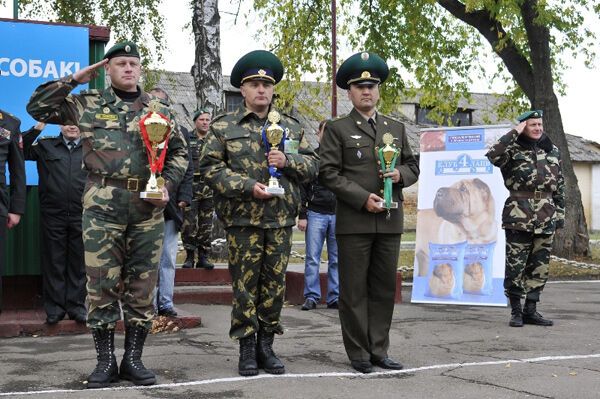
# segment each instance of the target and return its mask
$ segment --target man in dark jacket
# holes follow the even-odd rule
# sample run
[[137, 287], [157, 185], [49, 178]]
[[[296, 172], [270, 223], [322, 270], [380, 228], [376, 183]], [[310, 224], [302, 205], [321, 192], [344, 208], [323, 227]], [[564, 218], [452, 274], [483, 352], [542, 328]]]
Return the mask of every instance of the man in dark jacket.
[[[2, 277], [5, 256], [4, 251], [6, 240], [6, 230], [15, 227], [19, 222], [21, 217], [24, 213], [25, 209], [26, 186], [25, 181], [25, 172], [20, 129], [20, 120], [11, 114], [1, 109], [0, 110], [0, 312], [2, 307]], [[9, 191], [6, 182], [6, 164], [10, 173], [10, 189]]]
[[[310, 310], [315, 309], [321, 298], [320, 279], [319, 274], [322, 248], [326, 239], [327, 242], [328, 272], [327, 296], [326, 300], [328, 309], [337, 309], [339, 293], [338, 264], [337, 244], [335, 236], [335, 217], [336, 200], [335, 196], [330, 190], [319, 184], [318, 179], [315, 179], [311, 182], [301, 186], [301, 207], [299, 215], [298, 225], [299, 231], [305, 231], [306, 254], [304, 278], [305, 282], [304, 289], [304, 295], [305, 301], [301, 310]], [[326, 121], [321, 121], [317, 136], [320, 143], [322, 137]]]
[[39, 178], [39, 191], [41, 219], [43, 297], [44, 308], [47, 316], [46, 321], [50, 325], [58, 323], [67, 313], [69, 318], [85, 324], [87, 311], [85, 306], [86, 290], [86, 281], [82, 229], [82, 196], [87, 174], [82, 168], [82, 147], [80, 143], [81, 135], [79, 128], [73, 125], [62, 125], [58, 136], [36, 139], [45, 127], [45, 123], [40, 123], [23, 134], [23, 142], [25, 159], [36, 161]]
[[[188, 157], [190, 161], [182, 182], [170, 193], [169, 200], [164, 210], [165, 228], [162, 251], [159, 266], [159, 272], [156, 299], [156, 306], [158, 314], [162, 316], [173, 317], [177, 316], [173, 303], [173, 296], [175, 272], [179, 232], [181, 231], [183, 223], [183, 209], [191, 204], [192, 198], [193, 164], [191, 161], [191, 152]], [[149, 93], [164, 100], [171, 103], [169, 96], [162, 88], [156, 87]], [[189, 133], [180, 125], [181, 132], [187, 140]]]

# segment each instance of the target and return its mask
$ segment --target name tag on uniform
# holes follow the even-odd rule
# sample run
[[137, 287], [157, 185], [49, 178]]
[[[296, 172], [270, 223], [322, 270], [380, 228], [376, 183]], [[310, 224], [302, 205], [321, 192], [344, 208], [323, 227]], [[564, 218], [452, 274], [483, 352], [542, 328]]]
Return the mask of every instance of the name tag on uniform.
[[101, 114], [97, 114], [95, 115], [96, 119], [111, 121], [115, 121], [118, 120], [118, 115], [114, 114], [110, 114], [102, 113]]
[[298, 154], [299, 145], [299, 141], [295, 140], [287, 139], [284, 144], [284, 152], [288, 154]]

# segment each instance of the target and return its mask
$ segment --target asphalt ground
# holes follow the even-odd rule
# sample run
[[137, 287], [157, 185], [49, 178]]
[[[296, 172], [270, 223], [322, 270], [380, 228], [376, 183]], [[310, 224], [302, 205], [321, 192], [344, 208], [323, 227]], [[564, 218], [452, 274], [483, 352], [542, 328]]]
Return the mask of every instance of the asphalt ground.
[[[136, 387], [125, 381], [103, 390], [84, 390], [84, 381], [96, 364], [91, 335], [0, 339], [0, 397], [71, 398], [434, 398], [600, 398], [600, 282], [595, 281], [549, 282], [538, 309], [547, 317], [555, 320], [555, 327], [528, 326], [514, 329], [508, 326], [509, 308], [410, 304], [410, 286], [403, 287], [404, 303], [395, 306], [391, 332], [390, 356], [404, 364], [405, 370], [392, 372], [378, 369], [373, 374], [365, 375], [355, 372], [350, 366], [343, 348], [337, 311], [321, 307], [314, 311], [301, 311], [299, 306], [286, 307], [281, 315], [287, 332], [275, 339], [275, 350], [286, 365], [287, 375], [275, 376], [262, 373], [257, 377], [245, 378], [237, 374], [238, 345], [228, 338], [230, 307], [217, 305], [181, 305], [179, 310], [202, 317], [203, 327], [149, 336], [143, 357], [145, 365], [157, 373], [157, 385], [145, 388]], [[116, 336], [117, 358], [123, 354], [123, 335]]]

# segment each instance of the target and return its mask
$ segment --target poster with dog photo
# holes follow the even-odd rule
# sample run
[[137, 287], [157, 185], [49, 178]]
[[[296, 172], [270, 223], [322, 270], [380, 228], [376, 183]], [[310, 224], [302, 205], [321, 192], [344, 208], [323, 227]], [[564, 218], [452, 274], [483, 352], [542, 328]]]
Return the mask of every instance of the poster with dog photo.
[[508, 195], [499, 170], [492, 165], [485, 156], [488, 149], [498, 138], [510, 130], [510, 126], [472, 126], [468, 127], [433, 129], [423, 129], [420, 136], [420, 168], [413, 287], [411, 301], [415, 303], [433, 303], [492, 306], [507, 306], [503, 288], [505, 249], [505, 236], [501, 226], [501, 215], [504, 202]]

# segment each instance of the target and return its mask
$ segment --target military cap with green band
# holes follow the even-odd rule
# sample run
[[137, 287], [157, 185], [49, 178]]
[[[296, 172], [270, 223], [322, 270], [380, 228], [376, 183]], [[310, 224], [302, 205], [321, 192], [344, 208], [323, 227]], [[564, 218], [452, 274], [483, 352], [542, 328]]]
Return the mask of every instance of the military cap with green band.
[[193, 121], [195, 122], [197, 118], [201, 115], [206, 113], [210, 115], [210, 111], [209, 110], [204, 108], [199, 108], [193, 115]]
[[349, 89], [351, 84], [379, 84], [384, 82], [387, 78], [389, 74], [389, 69], [386, 63], [381, 57], [374, 53], [368, 52], [361, 52], [353, 55], [343, 62], [336, 74], [336, 82], [338, 86], [343, 89]]
[[252, 80], [261, 80], [276, 84], [282, 79], [284, 71], [283, 66], [279, 58], [269, 51], [261, 50], [256, 50], [246, 54], [237, 61], [231, 73], [230, 81], [233, 86], [239, 88], [244, 82]]
[[523, 113], [517, 117], [518, 122], [522, 122], [529, 119], [542, 118], [543, 114], [543, 110], [532, 110]]
[[105, 54], [103, 58], [109, 60], [115, 57], [121, 56], [132, 57], [140, 58], [140, 57], [137, 45], [133, 42], [129, 41], [123, 41], [125, 42], [120, 42], [111, 47]]

